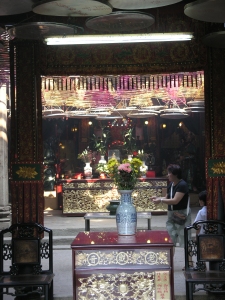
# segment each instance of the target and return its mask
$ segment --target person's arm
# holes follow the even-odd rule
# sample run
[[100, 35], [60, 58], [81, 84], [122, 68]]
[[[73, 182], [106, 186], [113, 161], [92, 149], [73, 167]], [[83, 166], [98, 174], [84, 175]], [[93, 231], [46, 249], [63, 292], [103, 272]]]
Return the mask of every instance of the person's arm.
[[184, 196], [185, 194], [186, 193], [176, 192], [174, 196], [174, 198], [169, 199], [165, 197], [152, 197], [152, 200], [155, 204], [164, 203], [167, 205], [175, 205], [179, 203]]
[[[199, 210], [196, 217], [194, 221], [194, 223], [202, 219], [201, 210]], [[199, 225], [197, 230], [196, 231], [196, 241], [197, 239], [198, 234], [199, 235], [201, 228], [201, 226]]]

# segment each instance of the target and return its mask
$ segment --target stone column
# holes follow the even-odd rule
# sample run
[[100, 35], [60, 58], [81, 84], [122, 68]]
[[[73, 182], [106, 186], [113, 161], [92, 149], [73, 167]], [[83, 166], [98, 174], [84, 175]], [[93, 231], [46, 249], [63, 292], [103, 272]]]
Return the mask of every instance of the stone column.
[[0, 229], [2, 229], [9, 226], [10, 219], [9, 216], [10, 212], [9, 209], [9, 205], [8, 172], [8, 149], [7, 126], [7, 114], [6, 85], [1, 83], [0, 88]]

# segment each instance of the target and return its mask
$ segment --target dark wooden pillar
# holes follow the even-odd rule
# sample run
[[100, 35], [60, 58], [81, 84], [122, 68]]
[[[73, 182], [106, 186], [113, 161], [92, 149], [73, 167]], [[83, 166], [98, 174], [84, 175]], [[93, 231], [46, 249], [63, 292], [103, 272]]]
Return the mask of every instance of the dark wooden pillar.
[[11, 147], [10, 151], [11, 169], [11, 180], [10, 184], [12, 207], [12, 223], [19, 222], [37, 222], [43, 224], [44, 195], [43, 186], [43, 162], [42, 129], [41, 85], [39, 70], [39, 57], [36, 45], [36, 42], [24, 41], [12, 41], [10, 48], [11, 76], [12, 89], [11, 92], [12, 99], [11, 126]]
[[220, 219], [218, 208], [220, 206], [219, 202], [222, 201], [224, 207], [225, 203], [225, 132], [224, 128], [225, 110], [224, 111], [225, 103], [225, 87], [224, 83], [225, 73], [225, 57], [223, 49], [209, 48], [208, 51], [208, 68], [205, 74], [205, 88], [206, 86], [205, 94], [206, 108], [205, 121], [206, 143], [206, 168], [207, 190], [207, 201], [208, 219]]

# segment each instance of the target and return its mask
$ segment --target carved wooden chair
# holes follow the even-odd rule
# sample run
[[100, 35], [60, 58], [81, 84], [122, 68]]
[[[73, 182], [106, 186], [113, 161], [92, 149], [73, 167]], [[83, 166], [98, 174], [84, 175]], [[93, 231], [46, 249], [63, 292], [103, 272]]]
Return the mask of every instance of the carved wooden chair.
[[3, 295], [5, 294], [19, 297], [19, 299], [23, 299], [26, 295], [34, 294], [38, 295], [46, 300], [53, 300], [53, 255], [52, 230], [51, 230], [36, 223], [18, 223], [12, 225], [8, 228], [1, 231], [0, 234], [0, 300], [3, 300]]
[[[202, 291], [215, 294], [225, 294], [225, 223], [217, 220], [209, 220], [207, 221], [198, 221], [184, 229], [185, 249], [184, 247], [185, 255], [185, 269], [184, 273], [186, 286], [186, 300], [193, 300], [193, 294]], [[199, 226], [203, 226], [204, 234], [200, 234], [195, 238], [190, 238], [191, 232], [195, 234], [196, 230], [198, 230]]]

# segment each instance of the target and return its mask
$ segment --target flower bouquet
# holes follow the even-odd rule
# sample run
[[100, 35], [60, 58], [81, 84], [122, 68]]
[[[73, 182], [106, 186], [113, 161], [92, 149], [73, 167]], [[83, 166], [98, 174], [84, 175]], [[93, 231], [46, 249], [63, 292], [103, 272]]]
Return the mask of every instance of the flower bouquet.
[[107, 164], [102, 163], [98, 163], [97, 165], [96, 172], [101, 173], [108, 174], [109, 172]]
[[146, 159], [147, 159], [149, 155], [146, 153], [145, 154], [143, 150], [138, 150], [137, 157], [141, 159], [142, 161], [146, 161]]
[[91, 163], [94, 158], [93, 153], [89, 148], [88, 146], [87, 149], [86, 149], [81, 153], [78, 154], [78, 159], [82, 160], [85, 163], [91, 162], [89, 163]]
[[120, 164], [115, 163], [113, 168], [111, 168], [110, 177], [114, 180], [116, 187], [117, 185], [118, 190], [133, 190], [137, 181], [137, 174], [130, 163], [126, 162], [128, 163], [124, 163]]
[[117, 169], [119, 165], [119, 163], [116, 158], [112, 157], [112, 158], [108, 160], [107, 165], [108, 173], [109, 177], [113, 179], [114, 177], [114, 175], [117, 171]]
[[126, 163], [130, 163], [131, 166], [136, 175], [136, 177], [140, 177], [140, 167], [142, 166], [142, 162], [139, 158], [135, 157], [133, 157], [130, 162], [128, 159], [125, 159], [121, 162]]
[[108, 161], [108, 166], [110, 166], [110, 176], [113, 180], [121, 196], [120, 200], [120, 204], [116, 210], [116, 216], [117, 230], [119, 235], [133, 235], [136, 233], [137, 221], [137, 214], [136, 209], [132, 202], [131, 194], [135, 187], [138, 177], [138, 173], [134, 170], [133, 166], [130, 161], [121, 164], [120, 165], [116, 159], [112, 158], [112, 159]]

